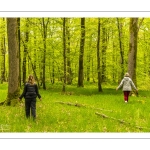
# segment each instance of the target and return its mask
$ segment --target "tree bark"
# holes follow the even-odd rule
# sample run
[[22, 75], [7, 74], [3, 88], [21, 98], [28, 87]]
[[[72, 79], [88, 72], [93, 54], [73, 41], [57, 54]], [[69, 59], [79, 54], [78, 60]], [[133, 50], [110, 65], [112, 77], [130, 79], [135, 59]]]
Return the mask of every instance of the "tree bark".
[[119, 81], [123, 78], [124, 74], [124, 52], [122, 38], [122, 24], [119, 19], [118, 17], [117, 20], [117, 24], [118, 28], [119, 40], [120, 54], [120, 65], [121, 73], [119, 73], [120, 75]]
[[63, 18], [63, 51], [64, 65], [64, 72], [63, 85], [62, 92], [65, 92], [66, 86], [66, 64], [67, 66], [66, 57], [66, 18]]
[[83, 68], [84, 70], [83, 65], [84, 51], [85, 37], [85, 18], [81, 18], [81, 34], [80, 45], [79, 60], [79, 64], [78, 79], [78, 87], [84, 87], [83, 82], [84, 79]]
[[106, 28], [104, 27], [102, 27], [102, 82], [106, 82], [106, 53], [107, 45], [106, 32]]
[[17, 19], [18, 18], [7, 18], [7, 28], [8, 44], [9, 60], [9, 69], [8, 86], [8, 93], [6, 101], [7, 106], [8, 105], [15, 105], [20, 94], [19, 81], [19, 54], [18, 39], [17, 39], [18, 37], [17, 32], [18, 34]]
[[101, 81], [101, 77], [100, 64], [100, 18], [98, 18], [98, 30], [97, 43], [97, 65], [98, 79], [98, 91], [101, 92], [102, 92]]
[[66, 49], [67, 51], [67, 84], [70, 85], [71, 85], [72, 81], [72, 75], [71, 62], [70, 55], [71, 57], [70, 50], [70, 36], [69, 23], [70, 19], [68, 18], [66, 18], [66, 41], [67, 45]]
[[28, 48], [29, 34], [28, 27], [29, 29], [28, 25], [28, 21], [26, 18], [26, 25], [25, 38], [24, 50], [23, 55], [23, 64], [22, 68], [23, 76], [23, 82], [25, 85], [26, 82], [26, 80], [27, 76], [26, 78], [27, 74], [26, 64], [27, 56]]
[[91, 54], [91, 50], [92, 38], [92, 34], [89, 38], [89, 49], [87, 55], [87, 61], [86, 62], [87, 66], [86, 64], [87, 68], [87, 81], [90, 82], [90, 77], [91, 65], [90, 67], [91, 61], [91, 56], [92, 58]]
[[44, 48], [43, 55], [43, 77], [42, 81], [43, 85], [43, 89], [46, 89], [45, 76], [45, 71], [46, 57], [46, 46], [47, 32], [47, 23], [46, 25], [45, 20], [46, 19], [42, 18], [43, 32], [43, 50]]
[[20, 45], [21, 47], [20, 40], [20, 18], [17, 18], [18, 34], [18, 42], [19, 56], [19, 84], [21, 88], [21, 56]]
[[[1, 62], [1, 80], [0, 78], [1, 82], [2, 83], [6, 81], [5, 73], [6, 71], [5, 60], [6, 62], [6, 52], [5, 39], [5, 33], [6, 32], [3, 32], [2, 34], [1, 41], [1, 45], [0, 43], [1, 47], [1, 53], [2, 57]], [[5, 20], [6, 19], [2, 18], [2, 22], [5, 22]], [[4, 29], [4, 31], [5, 31], [5, 29], [4, 28], [6, 27], [4, 26], [1, 27]]]
[[136, 66], [137, 50], [137, 45], [138, 29], [138, 18], [131, 18], [130, 21], [130, 26], [129, 30], [130, 34], [129, 49], [128, 62], [128, 71], [130, 75], [130, 76], [135, 84], [136, 86]]

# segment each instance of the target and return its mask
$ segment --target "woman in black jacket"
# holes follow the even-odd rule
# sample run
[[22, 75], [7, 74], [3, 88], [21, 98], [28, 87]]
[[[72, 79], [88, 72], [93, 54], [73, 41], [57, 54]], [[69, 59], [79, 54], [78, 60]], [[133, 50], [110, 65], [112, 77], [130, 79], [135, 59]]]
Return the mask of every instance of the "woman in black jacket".
[[34, 80], [34, 78], [31, 74], [28, 78], [28, 82], [25, 84], [23, 92], [19, 98], [20, 101], [24, 96], [25, 100], [25, 107], [26, 117], [29, 118], [30, 116], [30, 111], [31, 109], [31, 114], [34, 120], [36, 117], [36, 97], [38, 97], [41, 101], [41, 95], [39, 94], [38, 87]]

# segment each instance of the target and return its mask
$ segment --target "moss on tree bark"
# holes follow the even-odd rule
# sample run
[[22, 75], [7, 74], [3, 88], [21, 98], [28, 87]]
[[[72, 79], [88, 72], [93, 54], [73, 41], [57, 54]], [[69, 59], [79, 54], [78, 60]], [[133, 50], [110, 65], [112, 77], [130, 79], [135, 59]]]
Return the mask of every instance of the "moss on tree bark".
[[9, 105], [14, 106], [18, 103], [18, 98], [20, 95], [20, 89], [18, 89], [13, 93], [8, 93], [6, 100], [4, 104], [8, 106], [11, 106]]

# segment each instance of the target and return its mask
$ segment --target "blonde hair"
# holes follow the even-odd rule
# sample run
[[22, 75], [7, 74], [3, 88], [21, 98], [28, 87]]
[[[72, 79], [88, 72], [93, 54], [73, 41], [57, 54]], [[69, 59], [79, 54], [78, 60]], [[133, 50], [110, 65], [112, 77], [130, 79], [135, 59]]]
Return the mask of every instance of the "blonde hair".
[[28, 79], [28, 83], [33, 84], [35, 83], [34, 76], [33, 75], [29, 75]]
[[125, 73], [125, 77], [129, 77], [129, 73], [127, 73], [129, 72]]

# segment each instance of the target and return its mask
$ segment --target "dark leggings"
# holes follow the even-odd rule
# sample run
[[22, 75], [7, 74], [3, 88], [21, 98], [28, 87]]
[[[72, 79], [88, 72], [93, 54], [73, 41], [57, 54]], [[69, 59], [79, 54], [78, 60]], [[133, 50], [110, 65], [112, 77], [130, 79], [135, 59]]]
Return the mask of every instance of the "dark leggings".
[[124, 93], [124, 100], [127, 101], [128, 101], [128, 96], [129, 98], [130, 91], [123, 91]]
[[26, 117], [29, 118], [30, 116], [30, 109], [31, 111], [31, 115], [33, 118], [34, 120], [36, 117], [36, 98], [32, 98], [34, 99], [25, 99], [25, 107]]

